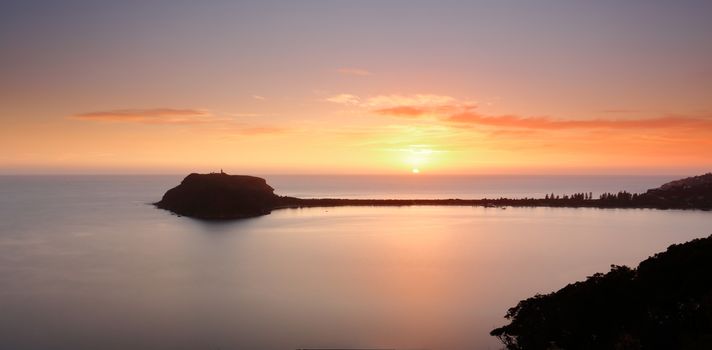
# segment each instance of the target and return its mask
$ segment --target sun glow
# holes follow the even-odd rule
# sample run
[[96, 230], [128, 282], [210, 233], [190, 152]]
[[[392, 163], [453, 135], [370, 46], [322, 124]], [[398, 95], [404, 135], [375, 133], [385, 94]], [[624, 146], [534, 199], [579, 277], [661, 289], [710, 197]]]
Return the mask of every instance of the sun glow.
[[428, 163], [433, 152], [431, 149], [414, 146], [406, 150], [406, 154], [404, 160], [405, 163], [411, 168], [411, 172], [415, 174], [420, 173], [420, 168], [421, 168]]

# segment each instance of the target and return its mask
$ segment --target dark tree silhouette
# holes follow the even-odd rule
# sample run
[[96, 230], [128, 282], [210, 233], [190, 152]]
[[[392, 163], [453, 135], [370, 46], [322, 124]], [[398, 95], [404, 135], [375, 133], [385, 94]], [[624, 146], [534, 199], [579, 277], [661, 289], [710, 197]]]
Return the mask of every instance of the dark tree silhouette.
[[670, 246], [666, 252], [660, 253], [640, 263], [636, 270], [623, 266], [613, 266], [608, 273], [591, 275], [586, 281], [571, 284], [556, 292], [546, 295], [538, 295], [522, 301], [508, 311], [505, 317], [511, 321], [508, 325], [493, 330], [490, 335], [497, 336], [510, 350], [543, 349], [712, 349], [712, 236], [683, 244]]

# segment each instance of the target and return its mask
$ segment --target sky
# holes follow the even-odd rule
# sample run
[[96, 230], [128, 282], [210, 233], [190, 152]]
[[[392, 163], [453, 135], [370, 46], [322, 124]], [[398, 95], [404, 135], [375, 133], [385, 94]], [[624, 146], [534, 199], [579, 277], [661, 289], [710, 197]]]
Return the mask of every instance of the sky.
[[0, 174], [107, 173], [138, 174], [224, 171], [251, 174], [677, 174], [695, 174], [712, 170], [712, 2], [704, 0], [492, 1], [325, 1], [12, 1], [0, 0]]

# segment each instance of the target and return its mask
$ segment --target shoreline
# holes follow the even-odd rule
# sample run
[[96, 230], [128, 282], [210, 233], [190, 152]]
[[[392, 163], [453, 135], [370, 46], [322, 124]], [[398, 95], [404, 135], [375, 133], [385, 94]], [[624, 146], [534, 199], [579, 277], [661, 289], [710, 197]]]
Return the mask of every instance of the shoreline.
[[274, 189], [262, 178], [244, 175], [230, 175], [222, 172], [206, 174], [191, 173], [177, 186], [167, 191], [159, 202], [153, 203], [156, 207], [169, 210], [177, 214], [204, 219], [239, 219], [269, 214], [273, 210], [289, 208], [356, 206], [476, 206], [499, 208], [516, 207], [598, 208], [603, 209], [656, 209], [663, 210], [672, 209], [709, 211], [712, 207], [712, 173], [668, 182], [657, 188], [650, 189], [643, 193], [632, 193], [625, 191], [614, 193], [604, 193], [596, 198], [592, 192], [581, 192], [563, 195], [554, 193], [548, 194], [543, 198], [504, 198], [460, 199], [456, 198], [442, 199], [369, 199], [327, 198], [300, 198], [275, 194]]
[[561, 199], [557, 200], [528, 198], [520, 199], [510, 199], [506, 198], [494, 199], [375, 199], [357, 199], [323, 198], [305, 199], [293, 197], [281, 197], [272, 210], [295, 208], [326, 207], [357, 206], [380, 206], [384, 207], [399, 206], [473, 206], [499, 208], [506, 207], [543, 207], [566, 208], [628, 209], [686, 210], [693, 210], [710, 211], [712, 208], [677, 205], [657, 205], [653, 203], [636, 203], [632, 201], [607, 201], [599, 199], [577, 200], [571, 200]]

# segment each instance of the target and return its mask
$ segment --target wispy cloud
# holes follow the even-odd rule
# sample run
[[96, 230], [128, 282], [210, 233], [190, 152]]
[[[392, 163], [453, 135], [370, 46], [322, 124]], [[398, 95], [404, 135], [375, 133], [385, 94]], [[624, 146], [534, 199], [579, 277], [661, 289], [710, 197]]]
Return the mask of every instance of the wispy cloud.
[[369, 71], [364, 69], [351, 67], [346, 67], [342, 68], [338, 68], [337, 72], [342, 75], [355, 76], [369, 76], [373, 74]]
[[378, 114], [395, 116], [404, 117], [419, 117], [423, 115], [428, 113], [428, 110], [423, 108], [410, 106], [399, 106], [395, 107], [384, 108], [375, 110], [373, 111]]
[[632, 114], [641, 112], [640, 110], [632, 109], [625, 109], [618, 108], [614, 109], [605, 109], [600, 111], [601, 113], [612, 114]]
[[98, 122], [131, 123], [155, 125], [169, 125], [202, 126], [208, 127], [234, 134], [251, 135], [280, 133], [286, 131], [286, 128], [270, 125], [256, 125], [238, 120], [236, 117], [253, 117], [259, 115], [247, 113], [235, 113], [223, 116], [215, 114], [208, 110], [202, 109], [151, 108], [153, 109], [122, 109], [90, 112], [72, 115], [67, 118], [73, 119]]
[[233, 117], [251, 117], [249, 118], [255, 117], [259, 117], [264, 115], [257, 113], [231, 113], [226, 115]]
[[291, 130], [288, 128], [271, 125], [253, 125], [242, 123], [234, 122], [236, 123], [232, 123], [219, 126], [218, 129], [223, 133], [227, 135], [243, 135], [247, 136], [256, 135], [279, 134]]
[[448, 108], [468, 104], [467, 102], [462, 102], [452, 96], [431, 94], [417, 94], [415, 95], [379, 95], [370, 97], [365, 101], [363, 105], [376, 110], [400, 107], [407, 107], [425, 109], [439, 109], [444, 107]]
[[339, 104], [350, 105], [359, 105], [361, 102], [359, 97], [355, 95], [349, 94], [339, 94], [330, 97], [326, 99], [326, 101]]
[[199, 109], [153, 108], [155, 109], [122, 109], [84, 113], [71, 116], [69, 117], [73, 119], [110, 122], [124, 122], [150, 124], [198, 124], [213, 123], [220, 120], [207, 111]]
[[468, 124], [507, 128], [553, 130], [578, 129], [616, 129], [620, 130], [637, 129], [695, 128], [712, 128], [712, 118], [680, 116], [668, 116], [653, 118], [619, 119], [589, 119], [585, 120], [573, 119], [555, 119], [547, 117], [525, 117], [513, 115], [493, 116], [483, 115], [472, 111], [445, 116], [444, 121], [462, 124]]
[[327, 98], [326, 101], [334, 103], [353, 106], [366, 109], [378, 114], [399, 116], [404, 117], [415, 117], [428, 114], [439, 114], [469, 109], [475, 106], [474, 102], [464, 101], [460, 101], [453, 97], [445, 95], [428, 94], [402, 95], [393, 94], [389, 95], [379, 95], [363, 98], [353, 94], [343, 93]]
[[586, 130], [607, 129], [612, 130], [653, 129], [699, 129], [712, 130], [712, 118], [708, 116], [686, 116], [668, 115], [659, 117], [641, 118], [599, 118], [591, 119], [553, 118], [546, 116], [494, 115], [481, 114], [477, 108], [477, 104], [471, 101], [463, 101], [447, 95], [420, 94], [406, 96], [400, 95], [378, 95], [363, 100], [351, 94], [348, 103], [344, 103], [344, 99], [335, 99], [330, 102], [349, 104], [368, 109], [375, 114], [407, 118], [420, 118], [427, 117], [443, 124], [461, 127], [480, 126], [501, 130], [523, 129], [534, 130], [568, 130], [575, 129]]
[[236, 130], [239, 133], [245, 135], [252, 135], [273, 134], [282, 133], [288, 130], [285, 128], [273, 126], [244, 126]]
[[259, 95], [252, 95], [252, 97], [253, 99], [263, 101], [267, 99], [263, 96]]

